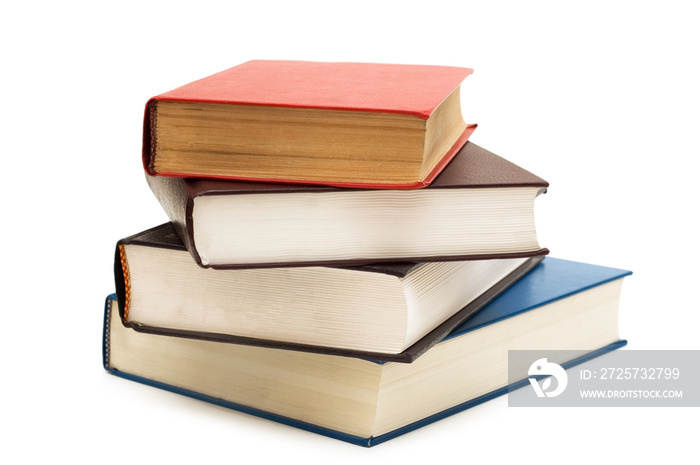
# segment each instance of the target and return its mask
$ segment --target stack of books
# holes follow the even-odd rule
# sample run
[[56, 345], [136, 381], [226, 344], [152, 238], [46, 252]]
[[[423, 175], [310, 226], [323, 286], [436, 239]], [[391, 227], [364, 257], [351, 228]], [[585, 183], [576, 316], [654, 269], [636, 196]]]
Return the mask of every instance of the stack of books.
[[365, 446], [374, 445], [506, 392], [508, 349], [577, 349], [589, 355], [625, 344], [618, 337], [617, 313], [621, 282], [627, 271], [549, 258], [536, 239], [534, 202], [549, 186], [543, 179], [468, 141], [476, 126], [463, 121], [459, 88], [472, 69], [432, 66], [274, 61], [252, 61], [152, 98], [145, 107], [143, 160], [149, 186], [172, 221], [118, 241], [115, 253], [115, 292], [105, 300], [104, 367], [113, 374]]

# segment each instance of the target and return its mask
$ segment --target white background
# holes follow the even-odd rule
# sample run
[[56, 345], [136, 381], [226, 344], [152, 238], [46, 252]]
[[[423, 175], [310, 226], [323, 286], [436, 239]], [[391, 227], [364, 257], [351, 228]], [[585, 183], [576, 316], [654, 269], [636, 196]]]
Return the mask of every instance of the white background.
[[501, 398], [368, 450], [119, 379], [102, 371], [100, 353], [103, 298], [113, 291], [112, 264], [114, 243], [119, 239], [167, 220], [145, 183], [140, 158], [143, 106], [149, 97], [253, 58], [453, 65], [476, 69], [463, 85], [463, 105], [466, 121], [480, 124], [471, 140], [549, 180], [550, 192], [536, 201], [540, 242], [553, 256], [634, 270], [624, 285], [621, 307], [621, 337], [629, 339], [629, 349], [698, 349], [698, 173], [700, 108], [697, 13], [690, 2], [550, 2], [333, 2], [297, 2], [180, 2], [32, 2], [0, 7], [3, 207], [2, 220], [2, 424], [1, 455], [16, 463], [71, 459], [76, 463], [221, 463], [299, 460], [312, 463], [479, 462], [489, 459], [545, 462], [566, 458], [568, 462], [662, 461], [695, 457], [698, 409], [514, 409]]

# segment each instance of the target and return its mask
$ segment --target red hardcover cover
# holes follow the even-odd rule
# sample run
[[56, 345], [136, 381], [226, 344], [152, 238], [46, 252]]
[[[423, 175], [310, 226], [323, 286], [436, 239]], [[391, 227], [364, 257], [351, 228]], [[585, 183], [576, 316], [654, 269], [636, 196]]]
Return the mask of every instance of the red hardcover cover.
[[[144, 121], [143, 166], [150, 175], [174, 177], [189, 177], [184, 173], [155, 172], [152, 168], [152, 101], [169, 101], [268, 106], [406, 114], [427, 120], [433, 112], [473, 71], [469, 68], [422, 65], [259, 60], [254, 60], [234, 67], [188, 84], [152, 98], [146, 105]], [[279, 179], [274, 182], [329, 185], [341, 187], [365, 187], [395, 189], [413, 189], [428, 186], [466, 142], [476, 128], [476, 124], [468, 126], [441, 161], [424, 180], [406, 184], [372, 184]], [[239, 180], [270, 182], [270, 179], [234, 177]], [[196, 175], [201, 177], [220, 178], [216, 176]]]
[[467, 68], [439, 66], [386, 64], [256, 60], [248, 62], [159, 95], [155, 99], [165, 101], [180, 101], [289, 107], [399, 113], [427, 119], [440, 104], [474, 70]]

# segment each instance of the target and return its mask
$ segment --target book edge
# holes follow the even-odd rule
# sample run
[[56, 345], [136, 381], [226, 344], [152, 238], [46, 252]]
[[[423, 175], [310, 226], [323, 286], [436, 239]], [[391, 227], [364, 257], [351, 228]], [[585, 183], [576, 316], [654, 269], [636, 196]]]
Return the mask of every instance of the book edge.
[[[274, 263], [261, 263], [214, 265], [210, 264], [206, 265], [200, 264], [203, 268], [210, 268], [219, 270], [234, 269], [268, 268], [273, 267], [277, 268], [288, 267], [322, 266], [337, 267], [354, 267], [381, 263], [385, 263], [392, 260], [385, 258], [359, 258], [357, 259], [335, 260], [324, 260], [309, 262], [300, 261], [296, 262]], [[548, 255], [550, 251], [546, 247], [531, 251], [460, 255], [448, 256], [412, 257], [402, 257], [398, 260], [405, 262], [421, 263], [428, 262], [464, 261], [521, 258], [525, 258]]]
[[406, 190], [425, 188], [431, 184], [434, 180], [456, 155], [466, 143], [478, 126], [477, 124], [468, 124], [458, 139], [423, 180], [401, 183], [359, 182], [326, 181], [299, 179], [269, 178], [262, 178], [239, 176], [229, 176], [160, 171], [156, 172], [154, 168], [153, 146], [156, 137], [152, 134], [155, 118], [155, 112], [152, 112], [150, 102], [146, 105], [146, 113], [144, 117], [144, 137], [142, 153], [142, 161], [144, 169], [148, 175], [156, 177], [185, 178], [190, 178], [220, 180], [230, 180], [259, 183], [303, 185], [358, 189], [358, 188], [387, 190], [391, 189]]

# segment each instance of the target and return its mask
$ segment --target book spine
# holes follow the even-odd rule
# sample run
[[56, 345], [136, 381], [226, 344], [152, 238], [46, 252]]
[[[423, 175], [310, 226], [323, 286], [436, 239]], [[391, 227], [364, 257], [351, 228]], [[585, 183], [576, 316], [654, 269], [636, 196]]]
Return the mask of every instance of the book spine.
[[103, 335], [102, 344], [102, 359], [104, 370], [110, 371], [109, 363], [110, 349], [110, 322], [113, 302], [114, 304], [117, 294], [111, 294], [106, 297], [104, 305]]
[[115, 250], [114, 267], [114, 271], [115, 287], [116, 291], [115, 295], [118, 304], [119, 314], [123, 321], [125, 321], [126, 311], [126, 298], [128, 286], [128, 277], [124, 277], [126, 263], [123, 264], [122, 259], [123, 244], [118, 243]]
[[156, 175], [154, 167], [154, 160], [156, 137], [155, 138], [156, 120], [156, 112], [157, 100], [154, 98], [147, 102], [144, 114], [143, 134], [142, 157], [143, 165], [146, 172], [150, 175]]

